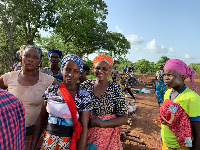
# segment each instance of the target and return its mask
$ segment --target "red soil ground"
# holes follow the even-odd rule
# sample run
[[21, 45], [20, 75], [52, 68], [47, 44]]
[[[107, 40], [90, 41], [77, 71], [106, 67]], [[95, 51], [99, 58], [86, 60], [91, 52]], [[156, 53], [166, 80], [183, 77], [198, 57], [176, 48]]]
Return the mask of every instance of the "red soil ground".
[[[156, 124], [154, 123], [154, 119], [159, 117], [159, 109], [156, 97], [154, 88], [150, 88], [151, 93], [137, 93], [136, 96], [136, 103], [134, 103], [138, 106], [137, 111], [134, 115], [133, 120], [133, 124], [132, 126], [126, 125], [123, 126], [126, 127], [130, 128], [131, 133], [129, 134], [140, 137], [139, 141], [142, 141], [147, 144], [146, 146], [146, 150], [161, 150], [160, 133], [160, 127]], [[126, 142], [123, 145], [124, 150], [144, 150], [145, 146], [142, 145], [135, 142], [124, 141]], [[144, 82], [139, 84], [140, 85], [135, 85], [135, 87], [133, 88], [139, 89], [146, 88], [145, 84], [143, 83], [151, 80], [155, 78], [155, 74], [150, 74], [146, 75], [137, 75], [137, 77], [141, 79], [139, 80]], [[196, 75], [195, 78], [195, 84], [200, 88], [200, 75]], [[192, 89], [192, 88], [188, 80], [186, 80], [185, 83], [188, 87]], [[200, 90], [199, 88], [197, 92], [199, 94], [200, 94]], [[126, 98], [131, 101], [133, 100], [128, 98]]]

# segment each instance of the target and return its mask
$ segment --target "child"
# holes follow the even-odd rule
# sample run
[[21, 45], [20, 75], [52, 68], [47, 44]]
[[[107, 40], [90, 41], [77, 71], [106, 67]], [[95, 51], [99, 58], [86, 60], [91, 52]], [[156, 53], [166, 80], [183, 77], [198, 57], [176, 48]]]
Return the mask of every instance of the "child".
[[[172, 59], [167, 61], [164, 67], [164, 83], [168, 89], [164, 96], [164, 102], [161, 106], [159, 119], [161, 123], [161, 134], [163, 143], [162, 150], [172, 150], [178, 148], [182, 150], [189, 150], [191, 146], [195, 150], [200, 150], [200, 96], [185, 85], [184, 81], [188, 78], [195, 91], [197, 87], [194, 82], [194, 76], [195, 74], [193, 69], [189, 67], [182, 61], [178, 59]], [[192, 133], [194, 140], [192, 141], [191, 133]]]

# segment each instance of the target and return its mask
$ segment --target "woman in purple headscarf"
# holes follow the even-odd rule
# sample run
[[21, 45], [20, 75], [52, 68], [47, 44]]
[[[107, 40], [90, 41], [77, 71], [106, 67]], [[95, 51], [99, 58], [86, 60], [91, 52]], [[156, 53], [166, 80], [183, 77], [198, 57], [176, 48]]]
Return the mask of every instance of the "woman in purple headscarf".
[[[170, 150], [178, 148], [182, 150], [189, 150], [192, 146], [192, 149], [196, 150], [200, 150], [200, 96], [193, 91], [198, 89], [194, 82], [194, 74], [195, 76], [194, 70], [186, 65], [182, 60], [176, 59], [171, 59], [166, 62], [164, 69], [164, 80], [167, 90], [164, 96], [164, 102], [160, 109], [160, 114], [159, 119], [161, 123], [161, 134], [163, 143], [162, 148], [164, 150]], [[192, 85], [194, 89], [192, 90], [187, 87], [184, 82], [187, 77]], [[190, 136], [193, 135], [193, 137]]]

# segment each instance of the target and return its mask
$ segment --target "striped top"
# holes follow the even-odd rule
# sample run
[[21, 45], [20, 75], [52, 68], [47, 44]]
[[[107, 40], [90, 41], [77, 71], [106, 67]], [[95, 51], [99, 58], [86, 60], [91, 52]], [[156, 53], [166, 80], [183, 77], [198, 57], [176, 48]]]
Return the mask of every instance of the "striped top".
[[25, 111], [23, 105], [15, 96], [8, 92], [4, 90], [0, 89], [0, 149], [3, 150], [25, 150]]

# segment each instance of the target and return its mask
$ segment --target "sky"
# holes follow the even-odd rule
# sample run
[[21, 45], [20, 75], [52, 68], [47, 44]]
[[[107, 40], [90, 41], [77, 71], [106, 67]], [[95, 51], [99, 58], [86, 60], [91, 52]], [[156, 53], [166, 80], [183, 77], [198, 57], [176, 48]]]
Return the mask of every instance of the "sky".
[[[108, 13], [107, 17], [105, 21], [108, 26], [108, 31], [117, 32], [122, 33], [127, 39], [131, 44], [131, 48], [128, 55], [126, 55], [127, 59], [133, 62], [135, 62], [141, 59], [145, 59], [151, 62], [157, 62], [161, 56], [166, 56], [171, 59], [176, 58], [183, 60], [186, 64], [195, 63], [200, 63], [200, 0], [133, 0], [104, 0], [108, 7]], [[98, 54], [92, 54], [88, 57], [92, 59]]]

